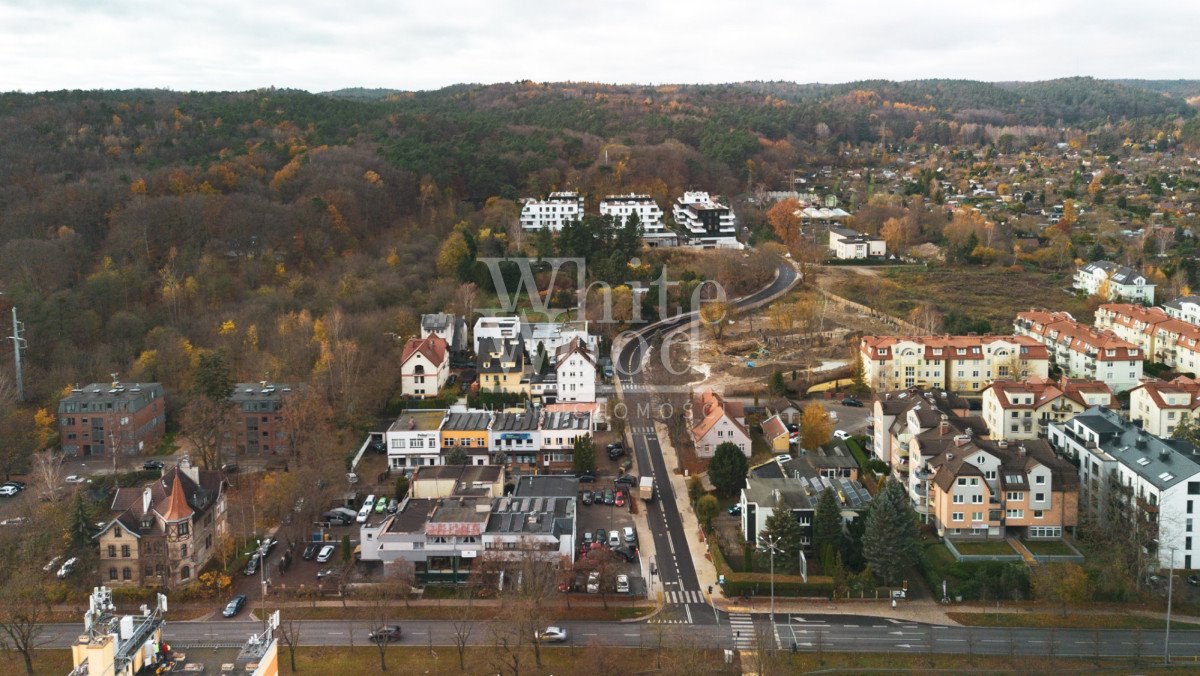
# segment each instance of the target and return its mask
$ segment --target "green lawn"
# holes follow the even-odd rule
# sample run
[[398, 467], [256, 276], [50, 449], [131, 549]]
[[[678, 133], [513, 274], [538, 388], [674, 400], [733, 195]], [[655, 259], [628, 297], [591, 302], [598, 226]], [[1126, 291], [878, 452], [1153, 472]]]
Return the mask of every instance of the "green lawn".
[[1074, 556], [1078, 554], [1073, 550], [1062, 540], [1022, 540], [1022, 544], [1032, 553], [1036, 555], [1051, 556]]
[[1016, 555], [1017, 553], [1007, 542], [1003, 540], [997, 541], [988, 541], [976, 542], [972, 541], [954, 542], [954, 546], [962, 555], [981, 556], [999, 556]]

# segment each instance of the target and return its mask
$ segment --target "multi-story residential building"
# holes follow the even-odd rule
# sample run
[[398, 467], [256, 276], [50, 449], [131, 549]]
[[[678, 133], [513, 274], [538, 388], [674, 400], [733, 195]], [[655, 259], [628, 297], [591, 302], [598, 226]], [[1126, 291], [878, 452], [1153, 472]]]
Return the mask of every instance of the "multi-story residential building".
[[541, 416], [537, 411], [526, 411], [518, 413], [504, 412], [494, 414], [489, 436], [490, 448], [494, 458], [503, 456], [507, 465], [513, 468], [528, 471], [537, 471], [539, 456], [542, 447]]
[[519, 331], [525, 352], [531, 359], [542, 350], [548, 358], [552, 359], [559, 348], [577, 339], [595, 355], [598, 348], [598, 337], [589, 333], [587, 320], [573, 322], [522, 322]]
[[112, 516], [95, 537], [99, 545], [98, 571], [101, 582], [110, 586], [147, 587], [161, 586], [173, 588], [196, 581], [200, 571], [213, 555], [227, 531], [226, 482], [220, 472], [199, 470], [185, 460], [163, 473], [161, 477], [141, 487], [118, 488], [111, 504]]
[[1194, 295], [1187, 295], [1175, 299], [1162, 304], [1162, 308], [1167, 314], [1173, 318], [1188, 322], [1194, 325], [1200, 325], [1200, 296]]
[[257, 383], [238, 383], [229, 398], [235, 408], [236, 422], [233, 426], [232, 433], [226, 435], [223, 452], [231, 456], [247, 454], [286, 454], [291, 452], [291, 442], [284, 423], [284, 408], [286, 401], [293, 393], [293, 388], [290, 384], [272, 383], [264, 381]]
[[1110, 330], [1120, 337], [1142, 348], [1145, 358], [1184, 371], [1195, 373], [1200, 366], [1200, 326], [1173, 316], [1161, 308], [1126, 304], [1104, 304], [1097, 309], [1095, 323], [1097, 328]]
[[829, 233], [829, 248], [833, 256], [838, 259], [856, 259], [881, 258], [886, 255], [886, 242], [881, 238], [865, 234], [846, 228], [832, 228]]
[[438, 334], [430, 334], [421, 338], [410, 338], [404, 345], [401, 360], [401, 391], [404, 396], [422, 399], [436, 397], [449, 378], [449, 345]]
[[982, 398], [982, 415], [993, 440], [1012, 441], [1034, 439], [1047, 435], [1049, 423], [1064, 421], [1094, 406], [1116, 407], [1118, 403], [1108, 385], [1099, 381], [1069, 379], [1064, 377], [1058, 381], [1037, 378], [1020, 381], [996, 380], [984, 390]]
[[745, 424], [744, 406], [738, 402], [728, 402], [717, 393], [709, 390], [694, 399], [688, 412], [691, 434], [697, 456], [703, 458], [712, 458], [718, 446], [724, 443], [733, 443], [749, 458], [752, 453], [751, 439]]
[[672, 245], [677, 242], [677, 236], [665, 227], [662, 218], [664, 213], [651, 195], [629, 193], [625, 195], [609, 195], [601, 201], [599, 209], [601, 215], [612, 217], [616, 225], [623, 226], [633, 214], [637, 215], [643, 239], [649, 246]]
[[719, 203], [710, 197], [709, 193], [701, 191], [687, 191], [675, 201], [673, 208], [673, 216], [676, 224], [685, 229], [691, 244], [705, 248], [730, 247], [741, 248], [740, 244], [737, 240], [738, 229], [736, 216], [728, 206]]
[[865, 379], [868, 385], [876, 391], [899, 390], [910, 388], [938, 388], [949, 391], [978, 392], [994, 379], [1026, 379], [1030, 377], [1047, 377], [1049, 365], [1048, 350], [1036, 340], [1023, 336], [864, 336], [860, 343]]
[[1061, 424], [1051, 425], [1049, 439], [1059, 453], [1077, 463], [1080, 482], [1080, 508], [1088, 510], [1096, 518], [1110, 522], [1129, 524], [1142, 546], [1162, 568], [1193, 568], [1200, 564], [1200, 536], [1195, 534], [1194, 523], [1200, 501], [1200, 450], [1186, 442], [1160, 439], [1133, 422], [1124, 420], [1113, 410], [1096, 407]]
[[1171, 437], [1178, 425], [1186, 418], [1191, 419], [1194, 424], [1198, 421], [1197, 416], [1200, 411], [1200, 381], [1188, 377], [1180, 376], [1170, 381], [1148, 380], [1130, 391], [1130, 402], [1129, 417], [1131, 421], [1140, 423], [1145, 430], [1159, 437]]
[[874, 432], [876, 455], [889, 464], [892, 477], [906, 487], [915, 510], [927, 523], [930, 509], [928, 480], [931, 476], [927, 462], [953, 446], [987, 438], [989, 434], [985, 421], [970, 409], [971, 403], [963, 397], [940, 390], [911, 390], [885, 394], [877, 400]]
[[523, 229], [529, 231], [547, 229], [558, 232], [568, 223], [582, 219], [584, 212], [584, 201], [578, 192], [562, 191], [551, 193], [544, 201], [530, 198], [525, 200], [520, 215], [520, 224]]
[[1141, 348], [1108, 330], [1097, 330], [1076, 321], [1068, 312], [1033, 311], [1019, 312], [1014, 323], [1014, 330], [1019, 335], [1033, 338], [1046, 346], [1054, 363], [1069, 377], [1104, 381], [1116, 393], [1123, 392], [1137, 385], [1141, 378], [1145, 354]]
[[953, 444], [926, 462], [930, 472], [925, 486], [929, 497], [929, 523], [936, 526], [940, 536], [999, 539], [1014, 535], [1026, 538], [1059, 538], [1077, 525], [1079, 484], [1074, 466], [1057, 457], [1046, 440], [1036, 439], [1013, 442], [984, 440], [965, 435], [955, 437]]
[[477, 567], [532, 555], [549, 563], [573, 562], [576, 533], [576, 498], [567, 497], [514, 498], [459, 497], [438, 499], [405, 499], [396, 514], [361, 528], [361, 560], [388, 563], [404, 559], [414, 566], [417, 583], [462, 583], [468, 580]]
[[492, 412], [471, 410], [462, 411], [450, 410], [441, 423], [440, 433], [442, 453], [446, 454], [456, 447], [461, 447], [470, 455], [472, 465], [487, 465], [490, 459], [489, 430], [492, 420]]
[[64, 454], [71, 456], [104, 456], [115, 452], [119, 455], [134, 455], [156, 449], [165, 434], [165, 407], [163, 386], [159, 383], [123, 383], [115, 381], [111, 383], [92, 383], [83, 388], [75, 388], [59, 402], [58, 410], [60, 438]]
[[518, 316], [482, 316], [475, 321], [472, 334], [474, 352], [479, 355], [482, 341], [489, 340], [496, 344], [522, 340], [522, 319]]
[[418, 467], [414, 471], [410, 481], [409, 496], [415, 499], [429, 499], [471, 497], [500, 497], [504, 496], [505, 474], [504, 467], [497, 465], [440, 465]]
[[446, 313], [422, 314], [421, 323], [421, 337], [426, 337], [430, 335], [436, 335], [446, 342], [452, 352], [460, 352], [468, 348], [468, 332], [465, 318], [452, 314]]
[[426, 465], [436, 465], [443, 464], [443, 457], [441, 451], [440, 430], [447, 411], [443, 409], [409, 409], [401, 412], [400, 416], [390, 425], [384, 436], [390, 469], [401, 470]]
[[812, 522], [821, 493], [827, 488], [834, 490], [844, 522], [849, 523], [866, 511], [871, 499], [870, 493], [856, 480], [842, 477], [821, 475], [804, 458], [779, 457], [751, 469], [739, 499], [742, 530], [747, 542], [758, 543], [766, 522], [777, 510], [784, 509], [792, 513], [802, 527], [802, 543], [808, 549], [812, 543]]
[[518, 394], [530, 394], [530, 383], [523, 345], [519, 340], [497, 342], [485, 338], [480, 344], [476, 355], [479, 391], [488, 392]]
[[1155, 285], [1144, 276], [1131, 268], [1108, 261], [1096, 261], [1080, 267], [1074, 275], [1073, 288], [1083, 291], [1089, 295], [1099, 295], [1108, 300], [1122, 300], [1149, 305], [1154, 304]]
[[565, 403], [578, 402], [596, 402], [596, 368], [595, 355], [581, 339], [573, 338], [570, 342], [559, 347], [555, 354], [555, 367], [557, 386], [556, 401]]
[[541, 455], [539, 463], [543, 470], [569, 469], [572, 465], [574, 445], [578, 439], [591, 435], [591, 414], [545, 412], [542, 416], [540, 425], [541, 437]]

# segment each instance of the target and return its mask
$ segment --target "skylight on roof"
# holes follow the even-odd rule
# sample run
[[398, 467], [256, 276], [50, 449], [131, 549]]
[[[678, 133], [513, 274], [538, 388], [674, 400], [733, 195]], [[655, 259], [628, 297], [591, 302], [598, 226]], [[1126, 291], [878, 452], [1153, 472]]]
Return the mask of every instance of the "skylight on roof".
[[1144, 466], [1149, 465], [1151, 461], [1147, 458], [1146, 457], [1142, 457], [1137, 460], [1137, 463], [1142, 466]]
[[1174, 477], [1171, 473], [1167, 472], [1163, 472], [1157, 477], [1162, 481], [1166, 482], [1170, 481], [1174, 479]]

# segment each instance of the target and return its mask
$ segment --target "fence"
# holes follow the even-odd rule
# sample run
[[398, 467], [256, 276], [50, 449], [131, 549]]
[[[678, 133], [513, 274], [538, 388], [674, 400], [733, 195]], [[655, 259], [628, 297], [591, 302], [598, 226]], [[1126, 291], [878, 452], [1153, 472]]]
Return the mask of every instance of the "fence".
[[946, 547], [956, 559], [959, 563], [978, 562], [1020, 562], [1024, 561], [1023, 557], [1014, 550], [1011, 555], [965, 555], [960, 552], [949, 538], [944, 538], [943, 541]]

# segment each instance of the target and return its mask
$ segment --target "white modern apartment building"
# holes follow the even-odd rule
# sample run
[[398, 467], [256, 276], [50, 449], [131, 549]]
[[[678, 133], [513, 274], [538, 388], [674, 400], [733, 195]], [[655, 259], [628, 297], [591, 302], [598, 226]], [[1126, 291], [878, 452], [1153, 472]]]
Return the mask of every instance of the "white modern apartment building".
[[617, 225], [623, 225], [635, 213], [639, 221], [643, 239], [651, 246], [676, 244], [677, 236], [667, 229], [663, 221], [663, 211], [651, 195], [629, 193], [625, 195], [609, 195], [600, 202], [600, 215], [612, 216]]
[[1200, 516], [1200, 451], [1185, 442], [1166, 442], [1129, 421], [1122, 420], [1114, 410], [1096, 407], [1066, 422], [1051, 424], [1049, 439], [1060, 455], [1078, 461], [1080, 481], [1080, 510], [1087, 510], [1103, 520], [1127, 522], [1162, 568], [1190, 569], [1200, 564], [1200, 533], [1196, 532], [1195, 522]]
[[1083, 291], [1089, 295], [1101, 295], [1107, 300], [1122, 300], [1149, 305], [1154, 304], [1155, 286], [1145, 276], [1126, 266], [1121, 266], [1109, 261], [1097, 261], [1083, 265], [1076, 271], [1073, 282], [1073, 288]]
[[522, 332], [522, 322], [520, 316], [481, 316], [475, 323], [473, 330], [473, 351], [479, 355], [481, 342], [485, 340], [491, 340], [496, 345], [502, 345], [506, 342], [519, 340]]
[[1014, 330], [1019, 335], [1033, 338], [1045, 345], [1055, 363], [1069, 377], [1099, 380], [1107, 384], [1114, 392], [1119, 393], [1135, 387], [1142, 377], [1145, 352], [1137, 345], [1121, 338], [1112, 331], [1096, 329], [1078, 322], [1067, 312], [1035, 311], [1020, 312], [1014, 322]]
[[676, 223], [686, 230], [691, 244], [705, 248], [731, 247], [742, 248], [736, 238], [738, 229], [736, 216], [730, 207], [719, 203], [710, 197], [709, 192], [697, 191], [687, 191], [675, 201], [673, 208], [673, 216]]
[[847, 260], [874, 258], [883, 258], [886, 254], [886, 242], [881, 238], [864, 234], [848, 228], [832, 228], [829, 233], [829, 248], [833, 256], [838, 259]]
[[1124, 339], [1141, 347], [1146, 358], [1186, 373], [1200, 373], [1200, 327], [1186, 320], [1174, 317], [1162, 308], [1127, 304], [1105, 304], [1098, 308], [1095, 317], [1095, 323], [1098, 328], [1107, 329]]
[[1196, 325], [1200, 325], [1200, 296], [1194, 295], [1187, 295], [1167, 302], [1162, 305], [1162, 309], [1171, 317], [1177, 319]]
[[910, 388], [937, 388], [958, 392], [979, 392], [995, 379], [1025, 379], [1031, 377], [1047, 378], [1049, 361], [1047, 349], [1037, 341], [1025, 336], [864, 336], [859, 344], [867, 384], [876, 391], [899, 390]]
[[530, 198], [525, 200], [520, 217], [520, 223], [523, 230], [532, 231], [547, 229], [557, 232], [561, 230], [567, 223], [582, 219], [584, 212], [584, 200], [577, 192], [563, 192], [553, 192], [544, 200]]

